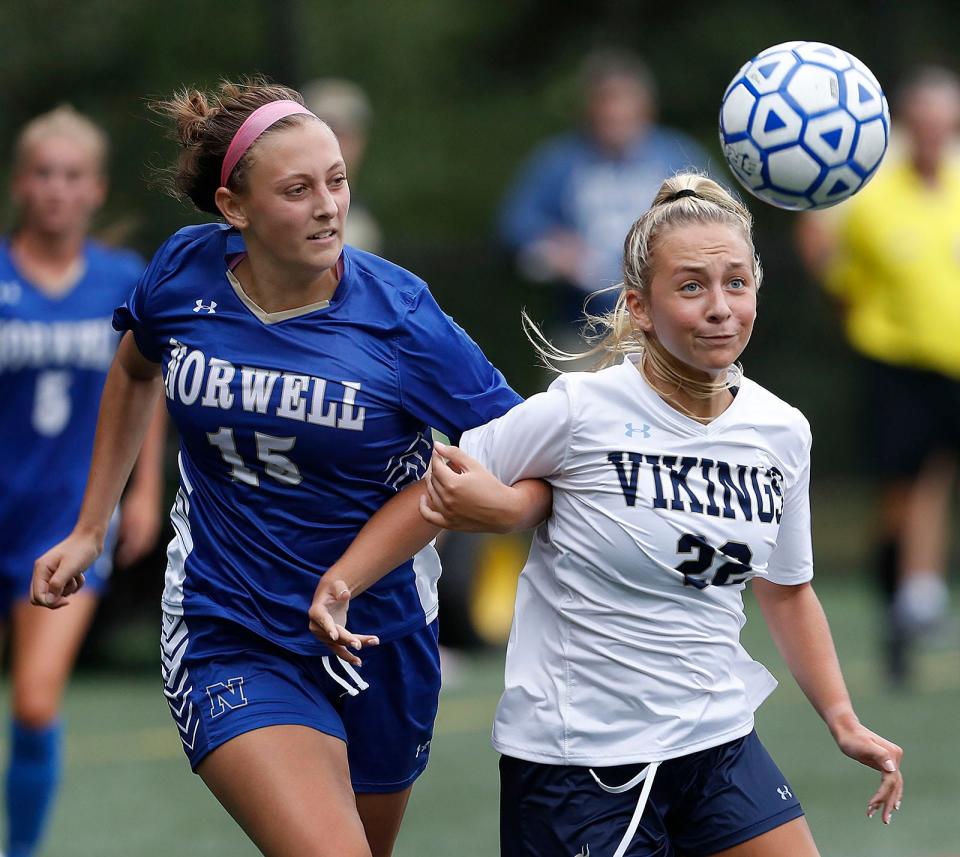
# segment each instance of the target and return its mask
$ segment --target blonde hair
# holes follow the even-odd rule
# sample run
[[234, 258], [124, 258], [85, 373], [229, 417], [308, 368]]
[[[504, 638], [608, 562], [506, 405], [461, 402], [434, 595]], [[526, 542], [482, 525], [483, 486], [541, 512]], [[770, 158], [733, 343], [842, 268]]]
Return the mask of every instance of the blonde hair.
[[626, 303], [626, 293], [633, 290], [648, 295], [652, 277], [652, 254], [657, 238], [669, 229], [688, 223], [715, 223], [731, 226], [743, 235], [752, 257], [754, 278], [758, 289], [762, 281], [762, 267], [754, 248], [751, 213], [739, 200], [717, 183], [703, 174], [687, 171], [664, 180], [650, 207], [631, 227], [624, 242], [623, 282], [594, 295], [620, 290], [614, 309], [605, 314], [589, 313], [589, 297], [584, 306], [585, 324], [582, 335], [589, 348], [581, 353], [568, 352], [554, 346], [524, 311], [522, 316], [524, 331], [544, 365], [555, 371], [561, 371], [564, 364], [587, 359], [594, 359], [594, 370], [614, 364], [629, 354], [644, 354], [650, 371], [663, 380], [699, 398], [709, 398], [718, 390], [730, 386], [730, 381], [705, 382], [685, 376], [672, 365], [668, 354], [661, 344], [634, 328]]
[[88, 146], [97, 164], [97, 169], [102, 172], [105, 167], [109, 148], [107, 135], [99, 126], [68, 104], [63, 104], [30, 120], [20, 131], [16, 139], [14, 154], [14, 172], [19, 172], [27, 161], [32, 149], [38, 142], [51, 137], [68, 138]]

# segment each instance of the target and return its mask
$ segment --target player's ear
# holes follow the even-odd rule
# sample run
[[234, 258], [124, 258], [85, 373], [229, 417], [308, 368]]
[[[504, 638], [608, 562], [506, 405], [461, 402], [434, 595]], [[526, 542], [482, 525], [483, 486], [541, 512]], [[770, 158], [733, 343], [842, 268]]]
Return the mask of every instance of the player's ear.
[[215, 202], [225, 220], [232, 226], [238, 229], [244, 229], [250, 224], [240, 197], [237, 194], [225, 187], [221, 186], [215, 191]]
[[649, 303], [645, 294], [635, 289], [630, 289], [626, 291], [625, 298], [627, 310], [630, 316], [633, 327], [647, 333], [652, 330], [653, 326], [652, 320], [649, 313]]

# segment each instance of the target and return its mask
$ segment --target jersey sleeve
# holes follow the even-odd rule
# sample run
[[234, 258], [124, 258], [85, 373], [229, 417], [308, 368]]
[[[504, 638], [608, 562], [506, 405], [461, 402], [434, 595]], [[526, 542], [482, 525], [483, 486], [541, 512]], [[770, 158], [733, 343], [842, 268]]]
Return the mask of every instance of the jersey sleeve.
[[114, 311], [112, 323], [114, 328], [122, 333], [128, 330], [132, 332], [138, 348], [144, 357], [154, 362], [161, 362], [163, 347], [151, 326], [151, 312], [155, 287], [168, 266], [168, 258], [178, 236], [175, 235], [161, 246], [139, 278], [136, 284], [124, 303]]
[[796, 475], [791, 484], [784, 488], [785, 493], [783, 509], [776, 545], [768, 561], [767, 576], [771, 582], [787, 585], [795, 585], [807, 582], [813, 578], [813, 558], [811, 532], [811, 519], [809, 495], [810, 487], [810, 452], [812, 441], [808, 424], [804, 419], [802, 445]]
[[405, 411], [426, 424], [444, 433], [455, 443], [463, 432], [503, 414], [523, 400], [510, 387], [501, 373], [489, 362], [475, 342], [439, 306], [425, 286], [416, 293], [398, 336], [397, 355], [400, 404]]
[[569, 448], [572, 419], [570, 401], [562, 378], [557, 380], [547, 392], [536, 394], [501, 417], [465, 433], [461, 439], [460, 446], [466, 453], [476, 459], [502, 482], [509, 485], [523, 479], [555, 477], [562, 472]]

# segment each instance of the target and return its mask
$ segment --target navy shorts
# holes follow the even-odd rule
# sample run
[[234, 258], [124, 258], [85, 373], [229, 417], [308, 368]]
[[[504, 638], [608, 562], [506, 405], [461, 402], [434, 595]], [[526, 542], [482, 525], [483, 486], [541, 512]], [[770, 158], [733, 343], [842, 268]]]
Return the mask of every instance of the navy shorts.
[[803, 815], [803, 811], [790, 786], [753, 731], [747, 736], [716, 747], [662, 762], [654, 773], [652, 787], [633, 834], [630, 830], [646, 779], [619, 793], [617, 788], [636, 780], [647, 766], [642, 764], [597, 768], [539, 764], [505, 756], [501, 758], [501, 857], [555, 857], [559, 855], [607, 857], [704, 857], [728, 849]]
[[862, 422], [869, 427], [863, 438], [870, 459], [869, 464], [880, 477], [888, 479], [911, 479], [917, 475], [932, 453], [939, 451], [960, 453], [960, 382], [935, 372], [863, 359], [863, 405], [866, 411]]
[[363, 667], [355, 668], [335, 656], [310, 656], [289, 652], [236, 623], [217, 618], [163, 615], [161, 646], [164, 690], [186, 754], [194, 771], [207, 754], [238, 735], [271, 725], [302, 725], [345, 740], [354, 791], [393, 793], [407, 788], [426, 768], [438, 702], [440, 671], [436, 622], [404, 637], [362, 651]]

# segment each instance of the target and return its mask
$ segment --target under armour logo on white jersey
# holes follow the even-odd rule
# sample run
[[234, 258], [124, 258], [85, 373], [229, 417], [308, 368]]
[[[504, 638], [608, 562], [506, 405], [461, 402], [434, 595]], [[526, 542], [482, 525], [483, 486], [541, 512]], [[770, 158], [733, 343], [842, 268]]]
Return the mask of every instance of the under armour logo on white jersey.
[[209, 305], [205, 305], [201, 299], [197, 299], [195, 307], [193, 308], [193, 312], [198, 313], [202, 310], [205, 310], [207, 314], [215, 314], [217, 303], [213, 300]]
[[650, 430], [650, 426], [644, 423], [641, 427], [635, 428], [632, 423], [626, 423], [625, 426], [626, 429], [625, 436], [632, 437], [636, 434], [638, 434], [645, 438], [651, 438]]
[[777, 791], [781, 798], [781, 799], [785, 801], [794, 796], [793, 795], [788, 786], [786, 785], [777, 788]]
[[589, 843], [581, 848], [581, 851], [577, 854], [573, 857], [590, 857], [590, 852]]

